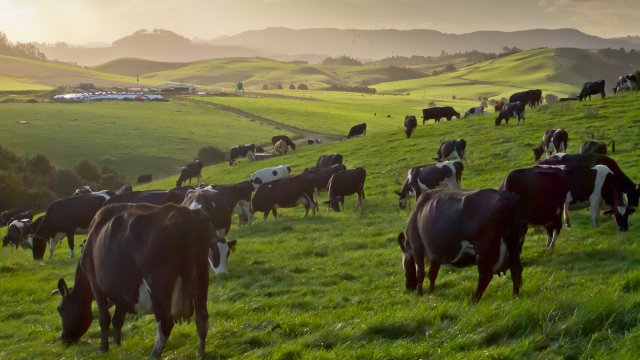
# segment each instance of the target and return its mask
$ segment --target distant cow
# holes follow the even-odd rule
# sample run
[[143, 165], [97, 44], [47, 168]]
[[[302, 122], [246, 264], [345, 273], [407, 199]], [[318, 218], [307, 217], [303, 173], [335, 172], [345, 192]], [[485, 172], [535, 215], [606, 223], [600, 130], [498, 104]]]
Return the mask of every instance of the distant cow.
[[612, 152], [615, 152], [615, 140], [612, 140], [608, 143], [592, 140], [586, 140], [582, 145], [580, 149], [579, 154], [596, 154], [607, 155], [607, 149], [608, 145], [611, 145]]
[[276, 146], [275, 145], [276, 143], [281, 140], [285, 142], [292, 150], [296, 150], [296, 145], [288, 136], [284, 135], [277, 135], [273, 137], [272, 136], [271, 142], [272, 140], [272, 145]]
[[9, 224], [11, 219], [15, 217], [17, 215], [26, 211], [28, 210], [17, 208], [15, 209], [11, 209], [0, 213], [0, 226], [5, 226]]
[[[126, 313], [141, 314], [154, 314], [157, 326], [156, 341], [150, 356], [156, 358], [160, 356], [175, 323], [188, 322], [194, 313], [199, 342], [198, 355], [204, 358], [208, 321], [207, 300], [209, 283], [207, 264], [207, 258], [212, 232], [208, 217], [202, 210], [191, 210], [185, 207], [169, 204], [161, 207], [145, 204], [117, 204], [103, 208], [92, 223], [87, 242], [76, 270], [74, 287], [70, 289], [63, 278], [59, 279], [57, 288], [54, 292], [63, 296], [58, 311], [62, 320], [62, 341], [67, 344], [78, 342], [90, 327], [93, 318], [91, 307], [94, 298], [97, 304], [101, 331], [100, 350], [109, 351], [109, 329], [112, 321], [114, 329], [114, 344], [120, 345], [122, 328]], [[108, 308], [115, 304], [115, 311], [112, 319]]]
[[144, 175], [139, 175], [136, 182], [139, 184], [147, 183], [152, 181], [152, 174], [142, 174]]
[[407, 138], [410, 138], [413, 132], [417, 126], [417, 120], [415, 116], [413, 115], [406, 115], [404, 121], [405, 135], [406, 133]]
[[520, 256], [527, 228], [526, 222], [518, 216], [518, 196], [512, 193], [490, 189], [467, 191], [440, 189], [423, 193], [411, 213], [406, 228], [406, 237], [404, 233], [398, 234], [398, 242], [402, 252], [402, 259], [405, 276], [405, 286], [407, 290], [417, 289], [418, 295], [422, 296], [425, 273], [425, 257], [429, 263], [429, 292], [433, 291], [438, 272], [442, 264], [458, 267], [467, 267], [477, 263], [479, 275], [477, 288], [471, 299], [478, 303], [494, 274], [500, 274], [510, 270], [513, 284], [513, 296], [518, 295], [522, 280], [522, 267]]
[[511, 103], [522, 102], [525, 106], [530, 103], [531, 100], [534, 96], [534, 90], [525, 90], [527, 91], [523, 91], [512, 94], [509, 99], [509, 103]]
[[583, 87], [578, 97], [579, 102], [580, 101], [584, 100], [588, 97], [591, 101], [591, 95], [600, 94], [602, 99], [605, 98], [605, 80], [601, 80], [593, 82], [588, 82], [584, 83]]
[[343, 164], [343, 156], [340, 154], [333, 154], [331, 155], [321, 155], [317, 160], [315, 168], [320, 169], [331, 167], [331, 166], [339, 164]]
[[181, 172], [179, 178], [176, 182], [176, 187], [181, 187], [185, 181], [189, 180], [189, 184], [191, 184], [192, 178], [196, 177], [199, 184], [201, 176], [201, 172], [203, 165], [200, 160], [196, 160], [193, 162], [188, 164], [184, 167], [182, 167]]
[[2, 240], [2, 246], [4, 247], [10, 244], [17, 249], [19, 245], [24, 244], [26, 241], [27, 236], [33, 232], [32, 221], [29, 219], [22, 219], [18, 220], [14, 220], [8, 225], [6, 233]]
[[531, 90], [531, 95], [528, 103], [530, 108], [534, 108], [538, 106], [542, 103], [542, 91], [539, 89], [534, 89], [536, 90]]
[[364, 188], [366, 177], [366, 172], [364, 168], [356, 168], [354, 169], [346, 170], [335, 173], [330, 179], [328, 184], [329, 200], [326, 202], [333, 211], [340, 212], [340, 202], [344, 209], [344, 197], [350, 195], [357, 194], [356, 208], [363, 209], [365, 197]]
[[519, 196], [519, 214], [531, 225], [543, 226], [547, 232], [547, 248], [554, 248], [556, 240], [562, 228], [562, 214], [569, 189], [568, 179], [562, 171], [551, 168], [533, 167], [533, 168], [513, 170], [505, 177], [498, 190], [513, 192]]
[[262, 169], [255, 172], [251, 174], [250, 178], [252, 182], [256, 188], [263, 184], [283, 178], [291, 175], [292, 168], [288, 166], [284, 165], [279, 165], [274, 167]]
[[448, 107], [435, 107], [424, 109], [422, 110], [423, 114], [423, 126], [427, 120], [433, 119], [437, 124], [442, 118], [446, 118], [449, 122], [454, 116], [458, 119], [460, 119], [460, 114], [451, 107], [447, 106]]
[[539, 146], [533, 149], [534, 157], [536, 161], [541, 158], [542, 154], [546, 154], [546, 158], [550, 157], [552, 153], [565, 153], [568, 148], [568, 133], [563, 129], [553, 129], [545, 131]]
[[435, 161], [442, 162], [446, 160], [463, 160], [465, 155], [466, 145], [466, 141], [463, 139], [456, 139], [442, 142], [437, 152], [437, 157], [433, 158]]
[[470, 117], [468, 116], [483, 115], [484, 113], [484, 106], [476, 106], [469, 109], [465, 112], [464, 117], [465, 118]]
[[635, 74], [629, 74], [625, 75], [621, 75], [618, 80], [615, 87], [613, 89], [614, 94], [616, 94], [621, 91], [626, 90], [637, 90], [637, 79]]
[[275, 151], [280, 155], [284, 155], [288, 153], [288, 148], [287, 144], [284, 140], [280, 140], [274, 144], [274, 151]]
[[296, 175], [275, 180], [264, 184], [257, 189], [251, 201], [251, 206], [254, 212], [264, 212], [264, 219], [266, 219], [271, 211], [274, 217], [277, 217], [277, 208], [291, 208], [299, 205], [303, 205], [305, 209], [305, 218], [308, 214], [310, 208], [315, 217], [317, 206], [314, 200], [314, 190], [315, 186], [313, 180], [302, 175]]
[[256, 146], [253, 144], [248, 144], [244, 145], [241, 145], [233, 147], [230, 151], [229, 158], [229, 165], [233, 165], [237, 159], [247, 156], [248, 153], [255, 153], [256, 151]]
[[519, 125], [521, 119], [524, 125], [526, 103], [518, 101], [520, 102], [511, 102], [507, 104], [503, 107], [495, 121], [495, 125], [498, 126], [500, 125], [502, 120], [504, 119], [507, 125], [511, 117], [517, 117]]
[[498, 101], [495, 103], [494, 110], [496, 112], [500, 112], [504, 106], [506, 104], [502, 101]]
[[399, 197], [399, 208], [405, 209], [409, 198], [413, 195], [417, 199], [422, 192], [440, 188], [461, 189], [461, 179], [464, 168], [463, 164], [458, 161], [447, 161], [439, 163], [420, 166], [409, 169], [407, 176], [400, 191], [395, 192]]
[[348, 135], [347, 134], [347, 138], [349, 138], [360, 135], [366, 135], [366, 123], [363, 123], [356, 125], [351, 128]]

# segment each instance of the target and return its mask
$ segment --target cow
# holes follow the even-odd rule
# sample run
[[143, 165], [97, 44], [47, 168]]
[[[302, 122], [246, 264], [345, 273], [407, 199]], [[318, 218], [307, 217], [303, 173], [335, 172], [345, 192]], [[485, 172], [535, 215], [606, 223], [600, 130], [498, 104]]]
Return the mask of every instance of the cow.
[[408, 291], [416, 290], [419, 296], [423, 296], [423, 284], [425, 275], [424, 264], [426, 257], [429, 263], [429, 293], [433, 291], [440, 266], [444, 264], [456, 267], [465, 267], [477, 264], [479, 276], [477, 288], [472, 297], [472, 301], [479, 302], [494, 274], [500, 274], [510, 270], [513, 284], [513, 295], [517, 297], [521, 285], [523, 268], [520, 257], [528, 224], [518, 215], [518, 196], [512, 193], [491, 189], [464, 191], [445, 189], [438, 189], [422, 193], [409, 217], [405, 233], [400, 233], [397, 238], [402, 254], [402, 261], [405, 274], [405, 286]]
[[292, 169], [290, 166], [282, 165], [277, 166], [263, 169], [255, 172], [251, 174], [250, 178], [253, 185], [256, 189], [263, 184], [283, 178], [287, 177], [291, 175]]
[[317, 199], [318, 192], [328, 190], [329, 181], [334, 174], [338, 172], [346, 170], [346, 166], [341, 164], [337, 164], [330, 167], [318, 169], [319, 168], [307, 168], [303, 170], [302, 175], [313, 179], [315, 189], [314, 190], [314, 201], [318, 204], [318, 197]]
[[519, 125], [521, 119], [524, 126], [526, 102], [511, 102], [505, 105], [504, 106], [498, 115], [495, 121], [495, 125], [498, 126], [500, 125], [502, 120], [504, 119], [507, 125], [511, 117], [517, 117]]
[[443, 141], [440, 146], [437, 152], [437, 157], [432, 158], [438, 162], [442, 162], [448, 160], [463, 160], [464, 158], [466, 147], [466, 141], [460, 138], [459, 139], [447, 141]]
[[538, 106], [542, 103], [542, 91], [539, 89], [534, 89], [536, 90], [531, 90], [531, 95], [528, 103], [530, 108], [534, 108]]
[[7, 224], [12, 224], [10, 223], [16, 220], [25, 220], [23, 219], [33, 220], [33, 214], [32, 212], [27, 210], [27, 211], [22, 212], [15, 215], [8, 220]]
[[618, 81], [613, 89], [614, 95], [621, 91], [626, 90], [637, 90], [637, 79], [635, 74], [627, 74], [625, 75], [621, 75], [618, 80]]
[[601, 99], [605, 99], [605, 80], [601, 80], [593, 82], [587, 82], [583, 84], [583, 87], [578, 97], [578, 101], [586, 100], [587, 96], [591, 101], [591, 95], [601, 94]]
[[529, 104], [531, 100], [534, 96], [534, 90], [525, 90], [527, 91], [523, 91], [515, 93], [511, 95], [508, 102], [511, 103], [521, 102], [525, 105]]
[[299, 205], [303, 205], [305, 209], [305, 217], [307, 217], [310, 208], [314, 217], [318, 206], [314, 199], [314, 194], [315, 184], [311, 178], [301, 175], [296, 175], [275, 180], [264, 184], [257, 189], [251, 201], [251, 207], [254, 212], [263, 212], [265, 221], [271, 211], [277, 219], [277, 208], [291, 208]]
[[152, 181], [152, 174], [142, 174], [137, 177], [136, 183], [139, 184], [147, 183]]
[[356, 168], [337, 172], [330, 179], [328, 185], [328, 190], [329, 200], [325, 202], [329, 207], [331, 209], [337, 212], [341, 211], [340, 207], [340, 203], [342, 204], [342, 208], [344, 208], [344, 197], [350, 195], [357, 194], [356, 208], [363, 210], [365, 197], [364, 188], [366, 177], [366, 170], [363, 168]]
[[570, 167], [583, 166], [591, 168], [597, 165], [605, 165], [612, 171], [619, 188], [627, 197], [628, 205], [634, 208], [638, 206], [640, 195], [640, 188], [624, 173], [615, 160], [605, 155], [593, 154], [564, 154], [560, 153], [540, 161], [537, 164], [544, 165], [566, 165]]
[[83, 187], [76, 189], [72, 196], [76, 196], [89, 194], [93, 192], [89, 185], [84, 185]]
[[207, 189], [215, 190], [224, 196], [227, 200], [227, 202], [234, 205], [234, 212], [238, 214], [239, 220], [238, 225], [246, 223], [251, 224], [253, 215], [251, 211], [251, 197], [254, 190], [253, 184], [248, 181], [238, 183], [225, 185], [213, 184], [204, 188]]
[[470, 116], [480, 115], [484, 115], [484, 106], [476, 106], [467, 110], [464, 115], [464, 118], [466, 118]]
[[20, 219], [11, 221], [7, 228], [6, 234], [2, 240], [2, 246], [5, 247], [10, 244], [17, 249], [19, 245], [24, 244], [27, 236], [33, 232], [33, 222], [29, 219]]
[[201, 172], [203, 165], [200, 160], [196, 160], [192, 162], [181, 168], [180, 176], [176, 182], [176, 187], [180, 187], [188, 180], [190, 185], [193, 177], [197, 178], [199, 184], [201, 176]]
[[347, 136], [348, 139], [359, 135], [366, 135], [366, 128], [367, 124], [366, 123], [362, 123], [351, 127], [351, 128]]
[[315, 166], [316, 169], [321, 169], [330, 167], [334, 165], [341, 164], [343, 164], [343, 156], [340, 154], [334, 154], [330, 155], [321, 155], [318, 159]]
[[494, 112], [500, 112], [505, 105], [505, 102], [501, 101], [497, 101], [495, 104], [494, 108]]
[[[168, 204], [160, 207], [147, 204], [114, 204], [101, 209], [92, 223], [86, 245], [76, 269], [74, 286], [70, 289], [63, 278], [58, 279], [57, 288], [52, 294], [59, 294], [63, 297], [57, 309], [62, 321], [62, 341], [66, 344], [76, 343], [87, 331], [93, 319], [91, 305], [94, 298], [97, 304], [101, 332], [100, 341], [100, 351], [109, 351], [109, 329], [112, 322], [114, 329], [114, 344], [121, 345], [121, 330], [127, 313], [138, 314], [154, 314], [157, 327], [156, 340], [150, 357], [159, 357], [175, 323], [189, 321], [194, 312], [199, 344], [198, 353], [201, 358], [205, 356], [205, 341], [208, 330], [207, 296], [209, 287], [207, 256], [213, 234], [209, 219], [201, 209], [192, 210], [175, 204]], [[108, 309], [113, 303], [115, 310], [112, 318]]]
[[550, 168], [535, 167], [531, 168], [513, 170], [505, 177], [500, 186], [499, 190], [515, 193], [519, 196], [519, 212], [524, 220], [530, 224], [545, 227], [547, 234], [547, 240], [546, 247], [550, 249], [554, 247], [557, 238], [562, 228], [562, 215], [569, 188], [569, 183], [567, 178], [561, 170]]
[[423, 114], [423, 126], [427, 120], [433, 119], [437, 124], [442, 118], [446, 118], [449, 122], [454, 116], [458, 119], [460, 119], [460, 114], [451, 107], [447, 106], [448, 107], [437, 107], [427, 108], [422, 110]]
[[550, 157], [552, 153], [566, 153], [568, 146], [568, 133], [563, 129], [553, 129], [545, 131], [545, 132], [540, 143], [536, 148], [532, 149], [534, 156], [535, 161], [539, 161], [543, 153], [546, 155], [546, 159]]
[[586, 140], [582, 145], [580, 149], [579, 154], [596, 154], [607, 155], [607, 146], [611, 145], [612, 152], [615, 152], [615, 140], [612, 140], [608, 143], [592, 140]]
[[9, 221], [17, 215], [18, 215], [27, 211], [27, 210], [19, 208], [18, 208], [7, 210], [0, 213], [0, 226], [6, 226], [11, 222]]
[[296, 150], [296, 145], [288, 136], [284, 135], [277, 135], [273, 137], [272, 137], [271, 141], [275, 148], [275, 144], [279, 141], [281, 140], [285, 142], [288, 147], [291, 147], [291, 150]]
[[464, 168], [463, 164], [458, 161], [447, 161], [441, 163], [431, 164], [410, 168], [400, 191], [395, 192], [399, 197], [399, 208], [405, 209], [409, 198], [413, 195], [417, 199], [422, 192], [440, 188], [461, 189], [461, 179]]
[[233, 147], [230, 151], [229, 158], [229, 165], [233, 165], [237, 159], [247, 156], [248, 153], [255, 153], [256, 151], [256, 146], [253, 144], [248, 144], [244, 145], [241, 145]]
[[279, 140], [275, 145], [274, 143], [274, 152], [275, 150], [278, 154], [279, 155], [284, 155], [288, 153], [288, 147], [287, 143], [283, 140]]
[[87, 231], [94, 216], [103, 205], [110, 197], [104, 193], [91, 193], [57, 200], [51, 203], [47, 208], [42, 221], [31, 236], [29, 234], [28, 241], [29, 245], [32, 249], [33, 258], [37, 260], [42, 259], [45, 253], [47, 240], [50, 242], [49, 259], [51, 259], [57, 243], [63, 239], [66, 234], [71, 256], [74, 257], [74, 237], [77, 231]]
[[179, 204], [183, 201], [185, 196], [181, 191], [173, 190], [147, 190], [143, 191], [137, 191], [116, 195], [107, 200], [102, 206], [106, 206], [111, 204], [130, 203], [146, 203], [159, 206], [170, 203]]
[[415, 116], [413, 115], [406, 115], [404, 121], [404, 127], [407, 138], [410, 138], [413, 132], [417, 126], [417, 120]]

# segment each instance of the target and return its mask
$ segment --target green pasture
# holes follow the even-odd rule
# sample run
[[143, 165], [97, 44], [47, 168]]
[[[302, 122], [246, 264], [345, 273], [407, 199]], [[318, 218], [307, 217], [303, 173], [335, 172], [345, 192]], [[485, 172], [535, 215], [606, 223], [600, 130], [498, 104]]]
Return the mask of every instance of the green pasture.
[[[229, 277], [210, 276], [208, 307], [211, 316], [207, 346], [208, 359], [500, 359], [636, 359], [640, 357], [640, 224], [637, 213], [630, 218], [630, 231], [619, 233], [612, 219], [603, 216], [600, 228], [591, 229], [588, 211], [573, 211], [574, 228], [562, 230], [554, 252], [543, 249], [547, 237], [530, 231], [525, 242], [523, 284], [520, 297], [512, 300], [510, 277], [495, 277], [478, 305], [468, 301], [477, 284], [477, 269], [442, 269], [434, 293], [421, 298], [403, 293], [404, 281], [396, 235], [403, 230], [409, 212], [399, 210], [393, 191], [398, 189], [408, 167], [430, 163], [441, 141], [461, 137], [467, 139], [467, 158], [461, 184], [465, 189], [496, 187], [510, 170], [533, 165], [531, 148], [536, 145], [545, 129], [564, 127], [569, 133], [569, 152], [576, 152], [589, 130], [607, 139], [615, 138], [618, 150], [613, 156], [632, 179], [640, 180], [637, 158], [640, 153], [640, 112], [637, 93], [580, 103], [563, 103], [527, 111], [526, 125], [493, 126], [494, 114], [417, 127], [414, 137], [407, 140], [397, 119], [365, 136], [322, 145], [304, 146], [286, 156], [253, 163], [242, 160], [232, 167], [222, 164], [203, 169], [203, 182], [230, 183], [248, 179], [249, 173], [264, 167], [287, 163], [296, 172], [314, 164], [320, 154], [343, 153], [347, 167], [361, 166], [367, 168], [366, 209], [362, 215], [355, 211], [355, 197], [347, 198], [345, 211], [336, 214], [323, 207], [316, 217], [303, 218], [303, 208], [281, 209], [280, 218], [263, 221], [260, 213], [252, 226], [232, 227], [230, 239], [238, 239], [238, 250], [230, 256]], [[0, 358], [21, 359], [95, 358], [108, 359], [139, 359], [149, 355], [155, 336], [154, 318], [128, 316], [123, 331], [123, 346], [103, 355], [99, 353], [99, 329], [97, 319], [79, 344], [67, 347], [58, 342], [62, 324], [55, 310], [60, 298], [49, 296], [60, 276], [72, 283], [77, 259], [70, 259], [66, 244], [60, 245], [52, 260], [33, 262], [29, 251], [0, 248]], [[196, 355], [197, 339], [194, 324], [175, 326], [164, 353], [166, 359], [191, 359]], [[172, 177], [149, 184], [143, 188], [170, 188], [176, 180]], [[182, 108], [183, 104], [167, 104], [168, 109]]]

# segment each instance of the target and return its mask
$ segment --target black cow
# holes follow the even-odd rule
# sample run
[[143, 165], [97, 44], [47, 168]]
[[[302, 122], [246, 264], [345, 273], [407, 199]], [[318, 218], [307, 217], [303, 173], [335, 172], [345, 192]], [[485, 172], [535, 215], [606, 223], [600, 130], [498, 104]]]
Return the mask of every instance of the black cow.
[[341, 203], [344, 209], [344, 197], [350, 195], [357, 194], [356, 208], [363, 210], [365, 197], [364, 188], [366, 177], [366, 172], [364, 168], [356, 168], [337, 172], [331, 177], [328, 184], [328, 188], [329, 200], [325, 202], [329, 205], [329, 208], [337, 212], [341, 211], [339, 203]]
[[315, 166], [316, 169], [321, 169], [330, 167], [334, 165], [341, 164], [343, 164], [343, 156], [340, 154], [335, 154], [331, 155], [321, 155], [318, 159]]
[[580, 101], [584, 100], [588, 97], [591, 101], [591, 95], [600, 94], [602, 99], [605, 98], [605, 80], [601, 80], [593, 82], [587, 82], [583, 84], [583, 87], [578, 97], [579, 102]]
[[423, 126], [427, 120], [433, 119], [437, 124], [442, 118], [446, 118], [449, 122], [454, 116], [458, 119], [460, 119], [460, 114], [451, 107], [447, 106], [448, 107], [434, 107], [430, 108], [422, 109], [423, 115]]
[[538, 106], [542, 103], [542, 91], [539, 89], [534, 89], [536, 90], [531, 90], [531, 96], [528, 103], [531, 108], [534, 108]]
[[462, 138], [454, 140], [446, 141], [442, 142], [437, 152], [437, 157], [433, 158], [435, 161], [442, 162], [446, 160], [463, 160], [464, 158], [466, 147], [466, 141]]
[[525, 90], [527, 91], [523, 91], [512, 94], [509, 99], [509, 103], [512, 103], [521, 102], [526, 105], [530, 103], [532, 99], [535, 95], [534, 94], [535, 90]]
[[457, 161], [448, 161], [445, 162], [420, 166], [409, 169], [407, 176], [400, 191], [395, 192], [399, 197], [399, 207], [404, 210], [409, 199], [412, 195], [417, 199], [422, 192], [429, 190], [441, 188], [457, 189], [461, 189], [461, 178], [464, 167], [462, 163]]
[[637, 207], [639, 202], [640, 194], [640, 188], [625, 174], [614, 160], [608, 156], [595, 154], [557, 154], [547, 159], [539, 161], [538, 164], [543, 165], [566, 165], [570, 167], [582, 166], [591, 168], [597, 165], [604, 165], [612, 171], [619, 188], [627, 197], [629, 207]]
[[248, 144], [244, 145], [241, 145], [233, 147], [230, 151], [229, 158], [229, 165], [233, 165], [237, 159], [244, 157], [249, 153], [255, 154], [256, 150], [256, 146], [253, 144]]
[[251, 201], [251, 207], [254, 212], [263, 212], [265, 220], [271, 211], [274, 217], [277, 217], [277, 208], [291, 208], [299, 205], [303, 205], [305, 209], [305, 217], [307, 217], [310, 207], [314, 216], [318, 206], [314, 199], [314, 193], [315, 185], [314, 180], [302, 175], [296, 175], [272, 181], [264, 184], [257, 189]]
[[417, 289], [418, 295], [422, 295], [425, 274], [424, 263], [426, 257], [429, 263], [429, 292], [433, 291], [440, 266], [446, 264], [456, 267], [465, 267], [477, 264], [479, 275], [477, 288], [471, 299], [476, 302], [480, 300], [494, 274], [500, 274], [510, 270], [513, 284], [513, 296], [518, 295], [522, 279], [522, 267], [520, 256], [528, 224], [518, 216], [518, 196], [512, 193], [490, 189], [466, 191], [439, 189], [423, 193], [411, 213], [406, 228], [406, 238], [404, 233], [398, 234], [398, 240], [402, 253], [406, 290]]
[[[114, 344], [121, 345], [121, 332], [126, 313], [141, 314], [154, 314], [157, 325], [156, 341], [151, 354], [152, 358], [160, 356], [175, 323], [187, 322], [194, 313], [199, 342], [198, 355], [204, 358], [206, 337], [208, 329], [207, 295], [209, 285], [207, 263], [207, 255], [213, 233], [208, 217], [202, 210], [191, 210], [185, 207], [169, 204], [159, 207], [147, 204], [117, 204], [102, 208], [92, 223], [87, 242], [76, 270], [74, 287], [70, 290], [63, 278], [59, 278], [56, 292], [63, 296], [58, 311], [62, 320], [62, 341], [67, 344], [78, 342], [92, 324], [91, 302], [95, 299], [98, 309], [101, 332], [100, 351], [109, 351], [109, 329], [112, 322], [114, 329]], [[115, 311], [112, 318], [109, 312], [111, 304], [115, 305]]]
[[545, 131], [539, 146], [533, 149], [534, 157], [535, 161], [538, 161], [541, 157], [543, 153], [546, 155], [546, 158], [550, 157], [552, 153], [565, 153], [568, 148], [568, 133], [563, 129], [553, 129]]
[[301, 175], [312, 178], [312, 180], [314, 183], [314, 201], [318, 204], [318, 192], [328, 190], [328, 185], [329, 181], [334, 174], [338, 172], [346, 170], [346, 166], [341, 164], [337, 164], [327, 168], [316, 169], [318, 168], [308, 168], [304, 169]]
[[348, 135], [347, 134], [347, 138], [349, 138], [360, 135], [366, 135], [366, 123], [363, 123], [356, 125], [351, 128]]
[[513, 192], [519, 196], [519, 214], [531, 225], [543, 226], [547, 232], [547, 248], [553, 248], [562, 227], [562, 213], [569, 190], [568, 180], [564, 173], [560, 170], [552, 168], [532, 167], [534, 168], [512, 170], [504, 179], [498, 190]]
[[276, 143], [281, 140], [285, 142], [289, 148], [290, 147], [292, 150], [296, 150], [296, 146], [295, 144], [288, 136], [284, 135], [277, 135], [273, 137], [272, 138], [272, 145], [276, 146], [275, 145]]
[[50, 242], [49, 259], [51, 259], [57, 242], [63, 239], [66, 234], [71, 255], [74, 256], [74, 236], [76, 231], [88, 229], [92, 219], [105, 202], [110, 197], [102, 193], [92, 193], [53, 201], [48, 207], [42, 221], [33, 234], [29, 236], [28, 241], [32, 249], [33, 259], [42, 259], [44, 255], [47, 239]]
[[410, 138], [413, 132], [417, 126], [417, 120], [415, 116], [413, 115], [406, 115], [405, 118], [404, 123], [405, 133], [408, 139], [409, 138]]
[[199, 160], [195, 160], [194, 162], [188, 164], [184, 167], [182, 167], [181, 172], [179, 178], [176, 182], [176, 187], [178, 188], [182, 186], [184, 182], [189, 181], [190, 185], [192, 178], [196, 177], [199, 184], [201, 176], [201, 171], [203, 167], [203, 163]]
[[608, 145], [611, 145], [612, 152], [615, 152], [615, 140], [612, 140], [608, 143], [592, 140], [586, 140], [582, 145], [580, 149], [579, 154], [596, 154], [607, 155], [607, 149]]
[[139, 184], [147, 183], [152, 181], [152, 174], [141, 174], [143, 175], [139, 175], [136, 182]]
[[251, 224], [253, 215], [251, 209], [251, 198], [252, 194], [255, 189], [253, 183], [249, 181], [246, 181], [235, 184], [225, 185], [210, 185], [204, 188], [214, 190], [222, 194], [226, 198], [228, 203], [234, 204], [234, 212], [238, 214], [239, 220], [238, 225], [245, 223]]
[[505, 104], [495, 121], [495, 125], [498, 126], [500, 125], [502, 120], [504, 119], [507, 125], [511, 117], [517, 117], [519, 125], [521, 119], [524, 125], [525, 116], [526, 102], [512, 102]]
[[17, 215], [18, 215], [27, 211], [27, 210], [19, 208], [15, 208], [17, 209], [11, 209], [0, 213], [0, 226], [6, 226], [11, 222], [9, 221]]

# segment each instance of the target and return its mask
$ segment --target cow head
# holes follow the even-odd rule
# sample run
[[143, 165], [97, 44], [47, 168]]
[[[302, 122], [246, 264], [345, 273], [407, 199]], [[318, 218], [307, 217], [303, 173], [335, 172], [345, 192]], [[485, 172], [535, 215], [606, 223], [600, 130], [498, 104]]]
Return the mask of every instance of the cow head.
[[407, 138], [411, 138], [412, 133], [414, 129], [413, 127], [405, 127], [405, 133]]
[[502, 118], [500, 114], [499, 114], [495, 120], [495, 126], [500, 126]]
[[413, 256], [412, 248], [411, 247], [403, 232], [400, 232], [398, 236], [397, 240], [401, 250], [402, 254], [402, 262], [403, 268], [405, 275], [405, 291], [412, 291], [417, 288], [416, 265]]
[[43, 259], [46, 248], [46, 242], [47, 240], [43, 237], [35, 235], [29, 235], [27, 239], [27, 243], [29, 247], [31, 247], [34, 260], [39, 260]]
[[6, 247], [9, 243], [9, 239], [7, 235], [5, 235], [2, 239], [2, 247]]
[[535, 161], [541, 160], [540, 159], [544, 153], [543, 145], [541, 144], [537, 147], [532, 149], [534, 156]]
[[227, 262], [231, 252], [235, 251], [237, 240], [232, 240], [228, 241], [225, 239], [220, 239], [215, 237], [210, 241], [209, 259], [210, 265], [213, 271], [218, 274], [222, 274], [227, 275]]
[[630, 208], [623, 205], [621, 206], [615, 206], [603, 212], [605, 215], [609, 215], [613, 214], [617, 224], [619, 231], [623, 232], [628, 231], [628, 216], [635, 212], [635, 208]]
[[92, 296], [89, 294], [81, 295], [80, 292], [74, 292], [73, 289], [69, 289], [64, 279], [60, 278], [57, 285], [57, 289], [52, 292], [52, 295], [61, 294], [62, 300], [57, 310], [62, 320], [62, 332], [61, 339], [66, 345], [78, 342], [81, 337], [86, 333], [91, 324], [93, 317], [91, 307]]
[[333, 210], [337, 212], [340, 212], [340, 202], [343, 197], [341, 196], [337, 197], [333, 197], [323, 203], [325, 204], [328, 204], [329, 209]]

